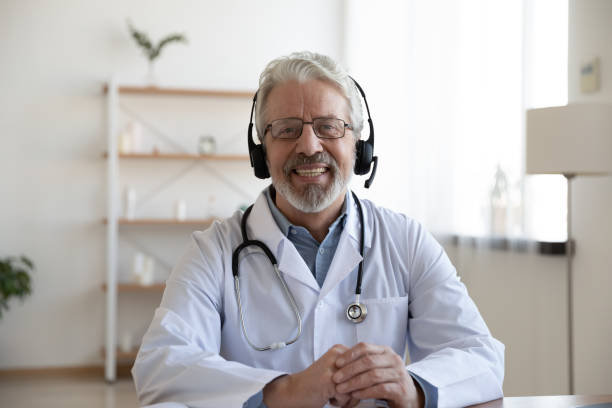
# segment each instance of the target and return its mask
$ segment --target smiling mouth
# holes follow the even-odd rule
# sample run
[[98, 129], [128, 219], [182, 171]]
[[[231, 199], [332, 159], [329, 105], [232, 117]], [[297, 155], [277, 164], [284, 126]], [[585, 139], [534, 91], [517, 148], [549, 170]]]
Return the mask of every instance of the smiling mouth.
[[329, 171], [329, 169], [324, 167], [318, 167], [320, 168], [300, 169], [293, 169], [293, 173], [303, 177], [316, 177], [321, 175]]

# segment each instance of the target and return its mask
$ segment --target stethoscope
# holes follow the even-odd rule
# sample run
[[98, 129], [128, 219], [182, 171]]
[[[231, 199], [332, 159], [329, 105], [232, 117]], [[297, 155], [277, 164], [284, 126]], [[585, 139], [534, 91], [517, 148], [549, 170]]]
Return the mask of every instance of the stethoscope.
[[[234, 280], [234, 285], [241, 322], [242, 329], [246, 339], [250, 346], [259, 351], [274, 350], [283, 348], [296, 342], [302, 331], [302, 320], [294, 297], [289, 289], [285, 280], [278, 268], [278, 264], [274, 255], [266, 245], [262, 241], [249, 239], [246, 230], [246, 222], [254, 205], [250, 205], [245, 212], [241, 220], [241, 230], [243, 242], [234, 250], [232, 257], [232, 269]], [[298, 327], [297, 334], [291, 340], [283, 342], [276, 342], [266, 346], [261, 347], [254, 344], [249, 337], [245, 327], [244, 316], [241, 302], [239, 280], [239, 269], [238, 264], [240, 251], [250, 246], [255, 246], [261, 249], [265, 254], [273, 266], [274, 271], [282, 286], [286, 296], [295, 314]], [[355, 292], [355, 301], [349, 304], [346, 309], [346, 316], [351, 322], [356, 324], [362, 322], [367, 317], [367, 310], [366, 305], [360, 302], [361, 287], [363, 272], [364, 238], [365, 233], [364, 220], [362, 208], [359, 200], [355, 193], [351, 192], [358, 209], [360, 224], [360, 254], [362, 258], [359, 264], [357, 282]]]

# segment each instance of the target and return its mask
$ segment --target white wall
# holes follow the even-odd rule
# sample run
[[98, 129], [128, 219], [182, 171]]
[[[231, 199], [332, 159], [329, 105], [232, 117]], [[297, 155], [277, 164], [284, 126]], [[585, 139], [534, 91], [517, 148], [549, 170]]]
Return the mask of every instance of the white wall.
[[[145, 77], [147, 65], [128, 35], [125, 20], [129, 16], [136, 26], [149, 32], [153, 38], [175, 31], [187, 33], [189, 45], [172, 45], [164, 53], [156, 68], [160, 83], [220, 88], [255, 89], [260, 71], [270, 59], [297, 50], [312, 49], [342, 60], [342, 2], [324, 0], [304, 1], [188, 1], [112, 0], [101, 2], [34, 0], [24, 1], [0, 1], [0, 130], [0, 256], [26, 254], [35, 261], [34, 292], [23, 304], [12, 302], [11, 309], [0, 322], [0, 368], [66, 366], [97, 364], [101, 362], [99, 351], [104, 339], [104, 296], [100, 288], [105, 276], [105, 228], [100, 222], [106, 211], [106, 171], [101, 154], [105, 149], [105, 98], [100, 89], [112, 73], [120, 73], [124, 81], [139, 82]], [[120, 301], [120, 310], [150, 308], [158, 299], [136, 299], [133, 303]], [[248, 106], [242, 117], [244, 129], [248, 123]]]
[[[612, 241], [609, 235], [612, 230], [612, 176], [595, 178], [577, 177], [573, 184], [573, 219], [572, 226], [577, 246], [574, 263], [575, 285], [575, 348], [576, 392], [585, 394], [612, 393], [612, 317], [612, 297], [610, 293], [612, 286]], [[569, 27], [569, 102], [599, 102], [612, 103], [612, 2], [607, 0], [570, 0]], [[601, 74], [601, 91], [585, 94], [580, 92], [579, 75], [581, 63], [597, 56], [600, 58]]]

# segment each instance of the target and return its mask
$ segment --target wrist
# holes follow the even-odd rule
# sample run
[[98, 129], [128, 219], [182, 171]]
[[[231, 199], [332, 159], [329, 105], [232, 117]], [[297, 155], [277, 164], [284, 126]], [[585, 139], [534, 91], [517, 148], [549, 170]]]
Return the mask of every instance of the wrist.
[[263, 403], [269, 408], [285, 407], [290, 406], [292, 401], [289, 399], [292, 397], [291, 386], [292, 380], [290, 375], [283, 375], [276, 378], [264, 386], [263, 391]]

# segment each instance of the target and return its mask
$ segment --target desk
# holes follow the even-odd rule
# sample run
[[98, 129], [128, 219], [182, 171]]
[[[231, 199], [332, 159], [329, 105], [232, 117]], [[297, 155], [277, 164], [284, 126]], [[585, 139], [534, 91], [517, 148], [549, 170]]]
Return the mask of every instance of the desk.
[[545, 396], [523, 397], [508, 397], [473, 406], [479, 408], [562, 408], [575, 407], [603, 403], [612, 403], [612, 395], [604, 395], [602, 396]]

